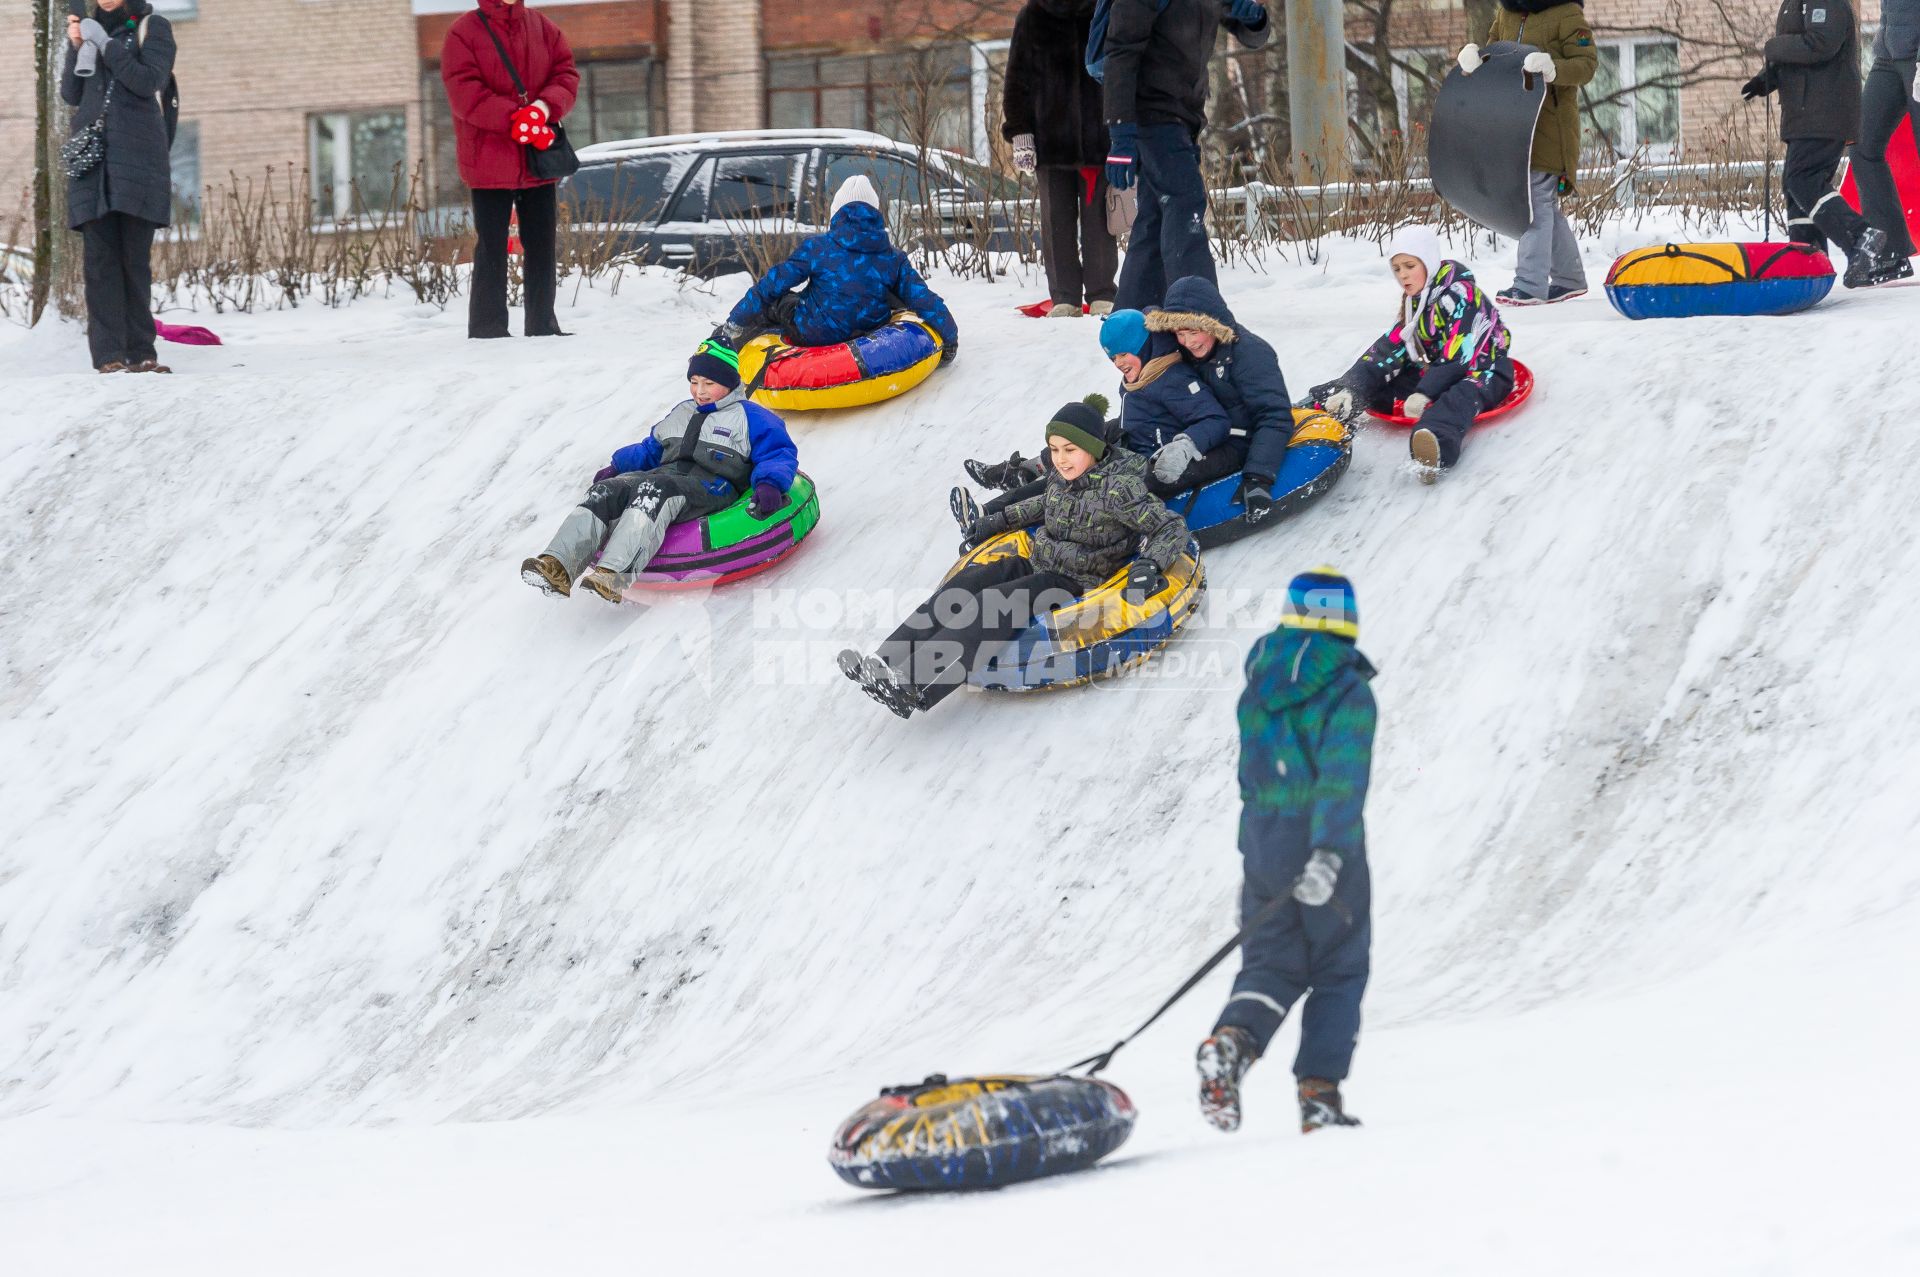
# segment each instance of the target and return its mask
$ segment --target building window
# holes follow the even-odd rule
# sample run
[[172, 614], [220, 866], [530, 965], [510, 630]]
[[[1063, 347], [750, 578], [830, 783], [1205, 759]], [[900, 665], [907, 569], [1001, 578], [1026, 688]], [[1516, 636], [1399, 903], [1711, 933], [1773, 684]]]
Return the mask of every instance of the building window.
[[152, 0], [153, 11], [172, 20], [192, 19], [198, 17], [198, 0]]
[[200, 130], [198, 121], [180, 121], [170, 152], [170, 163], [173, 205], [173, 221], [175, 226], [196, 225], [200, 222], [203, 196], [200, 155]]
[[405, 204], [407, 147], [405, 111], [397, 109], [371, 111], [318, 113], [309, 116], [309, 168], [315, 216], [319, 220], [343, 220], [365, 213], [385, 212]]
[[775, 128], [847, 128], [869, 130], [901, 141], [967, 153], [973, 151], [973, 58], [968, 44], [956, 43], [903, 51], [850, 56], [786, 55], [770, 57], [767, 64], [768, 121]]
[[663, 82], [658, 63], [651, 60], [588, 62], [579, 65], [581, 79], [576, 104], [564, 121], [575, 145], [642, 138], [656, 134], [662, 114], [661, 98]]
[[1680, 141], [1679, 47], [1671, 39], [1602, 44], [1598, 49], [1598, 65], [1594, 78], [1580, 91], [1595, 129], [1589, 131], [1589, 145], [1602, 151], [1598, 158], [1607, 162], [1644, 151], [1651, 160], [1670, 159], [1678, 152]]

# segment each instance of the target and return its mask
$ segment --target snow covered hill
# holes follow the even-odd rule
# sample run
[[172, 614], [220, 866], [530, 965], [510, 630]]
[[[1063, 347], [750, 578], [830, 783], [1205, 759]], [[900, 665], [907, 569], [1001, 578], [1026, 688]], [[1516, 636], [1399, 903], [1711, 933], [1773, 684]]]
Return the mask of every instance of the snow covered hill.
[[[1461, 469], [1430, 490], [1405, 473], [1403, 436], [1369, 429], [1340, 488], [1297, 521], [1210, 555], [1207, 616], [1144, 672], [1110, 685], [1018, 699], [969, 694], [908, 725], [880, 712], [833, 671], [833, 650], [878, 639], [954, 557], [945, 497], [962, 457], [1033, 449], [1055, 405], [1112, 384], [1089, 323], [1016, 318], [1031, 289], [942, 280], [966, 333], [961, 360], [908, 397], [874, 409], [794, 419], [824, 521], [798, 557], [758, 582], [636, 610], [540, 597], [515, 577], [598, 466], [683, 391], [684, 357], [729, 301], [652, 276], [578, 301], [568, 342], [463, 342], [463, 316], [394, 302], [211, 320], [227, 347], [169, 350], [174, 378], [94, 377], [75, 328], [0, 333], [0, 551], [0, 1148], [0, 1232], [26, 1272], [626, 1272], [695, 1261], [722, 1271], [822, 1271], [856, 1253], [923, 1254], [922, 1271], [1163, 1271], [1210, 1256], [1354, 1273], [1900, 1273], [1920, 1266], [1911, 1008], [1920, 840], [1920, 511], [1909, 346], [1920, 293], [1845, 294], [1796, 319], [1630, 325], [1595, 297], [1509, 317], [1541, 387], [1525, 412], [1473, 438]], [[1248, 1131], [1225, 1141], [1191, 1113], [1190, 1055], [1228, 978], [1221, 973], [1114, 1065], [1144, 1112], [1133, 1142], [1097, 1173], [980, 1198], [918, 1202], [855, 1199], [823, 1166], [831, 1127], [877, 1086], [935, 1072], [1050, 1068], [1110, 1043], [1233, 929], [1237, 667], [1295, 571], [1326, 561], [1354, 577], [1383, 717], [1369, 827], [1377, 907], [1375, 971], [1350, 1100], [1367, 1128], [1298, 1142], [1283, 1041], [1254, 1077]], [[1390, 314], [1390, 285], [1375, 249], [1340, 245], [1325, 269], [1278, 266], [1222, 281], [1243, 319], [1276, 343], [1296, 390], [1339, 371]], [[1597, 281], [1607, 254], [1658, 236], [1619, 232], [1588, 263]]]

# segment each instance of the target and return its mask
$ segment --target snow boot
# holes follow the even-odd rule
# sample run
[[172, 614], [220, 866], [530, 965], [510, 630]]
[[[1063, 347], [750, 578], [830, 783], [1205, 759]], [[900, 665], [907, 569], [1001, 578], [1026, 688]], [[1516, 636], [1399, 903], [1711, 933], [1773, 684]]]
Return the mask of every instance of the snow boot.
[[1202, 1116], [1218, 1130], [1229, 1133], [1239, 1130], [1242, 1118], [1239, 1085], [1257, 1056], [1251, 1038], [1243, 1028], [1227, 1026], [1218, 1029], [1200, 1045], [1196, 1057], [1196, 1065], [1200, 1078], [1200, 1104]]
[[965, 489], [957, 486], [950, 489], [950, 511], [961, 529], [968, 532], [980, 518], [982, 513], [977, 500]]
[[1432, 484], [1437, 480], [1441, 469], [1441, 457], [1439, 441], [1433, 430], [1423, 427], [1412, 432], [1410, 443], [1410, 453], [1419, 470], [1419, 476], [1422, 484]]
[[917, 692], [910, 686], [900, 683], [890, 666], [878, 656], [865, 656], [852, 649], [845, 649], [837, 656], [837, 664], [844, 675], [858, 684], [868, 696], [900, 718], [909, 719], [915, 709], [922, 708]]
[[1051, 318], [1080, 317], [1083, 313], [1082, 308], [1078, 305], [1072, 303], [1056, 302], [1049, 311], [1047, 317]]
[[1550, 285], [1549, 292], [1546, 301], [1550, 304], [1573, 299], [1587, 295], [1588, 290], [1585, 285], [1576, 287], [1560, 285]]
[[1024, 458], [1016, 451], [1006, 462], [994, 463], [970, 459], [962, 463], [970, 478], [981, 487], [1001, 491], [1011, 491], [1042, 475], [1038, 460]]
[[1878, 228], [1870, 228], [1862, 233], [1853, 252], [1848, 255], [1848, 264], [1843, 277], [1843, 286], [1849, 289], [1876, 285], [1911, 276], [1913, 272], [1910, 260], [1890, 248], [1887, 234]]
[[1318, 1078], [1299, 1079], [1298, 1088], [1302, 1133], [1310, 1133], [1326, 1126], [1360, 1126], [1359, 1119], [1345, 1113], [1337, 1082]]
[[551, 594], [566, 598], [570, 595], [572, 581], [564, 565], [556, 558], [548, 553], [524, 561], [521, 570], [521, 577], [524, 582]]
[[1246, 523], [1257, 524], [1268, 518], [1272, 511], [1273, 501], [1271, 491], [1267, 486], [1257, 484], [1246, 487], [1242, 495]]
[[1093, 318], [1102, 318], [1111, 315], [1114, 309], [1113, 301], [1095, 301], [1090, 304], [1089, 312]]
[[1547, 304], [1548, 298], [1537, 296], [1522, 290], [1516, 285], [1496, 293], [1495, 302], [1501, 306], [1513, 307], [1534, 306]]
[[633, 578], [604, 567], [596, 566], [589, 569], [582, 577], [579, 584], [610, 603], [619, 604], [624, 602], [624, 590]]

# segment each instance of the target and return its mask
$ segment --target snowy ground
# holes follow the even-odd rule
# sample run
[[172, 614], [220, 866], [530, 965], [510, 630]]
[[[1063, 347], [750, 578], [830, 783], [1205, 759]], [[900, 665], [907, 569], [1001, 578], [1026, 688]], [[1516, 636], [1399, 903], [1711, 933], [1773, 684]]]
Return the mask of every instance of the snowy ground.
[[[1920, 620], [1920, 449], [1908, 403], [1916, 291], [1840, 294], [1799, 318], [1629, 325], [1599, 297], [1509, 317], [1542, 388], [1434, 490], [1405, 474], [1403, 436], [1369, 430], [1340, 489], [1296, 522], [1209, 556], [1209, 613], [1145, 673], [1102, 687], [1015, 700], [970, 694], [909, 725], [882, 714], [831, 670], [833, 649], [877, 638], [953, 557], [945, 498], [961, 457], [1032, 448], [1056, 403], [1111, 384], [1087, 323], [1013, 317], [1036, 287], [943, 281], [966, 333], [960, 362], [899, 402], [794, 423], [825, 516], [803, 553], [760, 583], [641, 610], [541, 598], [515, 578], [596, 467], [680, 393], [683, 356], [726, 303], [654, 275], [578, 299], [570, 342], [464, 343], [462, 316], [392, 302], [244, 317], [202, 315], [230, 344], [167, 350], [175, 378], [95, 378], [76, 328], [0, 331], [0, 545], [14, 569], [0, 585], [0, 1231], [8, 1274], [609, 1273], [698, 1264], [713, 1272], [822, 1271], [885, 1254], [924, 1272], [1163, 1271], [1213, 1259], [1369, 1274], [1908, 1274], [1920, 1267], [1911, 974], [1920, 955], [1920, 670], [1907, 651]], [[966, 1199], [868, 1199], [838, 1184], [823, 1160], [831, 1128], [877, 1086], [930, 1073], [1049, 1068], [1108, 1044], [1232, 929], [1236, 669], [1293, 571], [1329, 560], [1354, 575], [1384, 717], [1370, 816], [1377, 962], [1350, 1100], [1367, 1127], [1299, 1142], [1282, 1044], [1252, 1082], [1248, 1130], [1224, 1140], [1192, 1114], [1190, 1052], [1218, 1004], [1224, 971], [1114, 1065], [1143, 1112], [1133, 1141], [1096, 1173]], [[1236, 272], [1223, 282], [1243, 318], [1277, 344], [1297, 390], [1340, 370], [1392, 310], [1391, 284], [1374, 249], [1336, 245], [1325, 265]], [[1661, 237], [1642, 229], [1591, 247], [1595, 283], [1611, 254]]]

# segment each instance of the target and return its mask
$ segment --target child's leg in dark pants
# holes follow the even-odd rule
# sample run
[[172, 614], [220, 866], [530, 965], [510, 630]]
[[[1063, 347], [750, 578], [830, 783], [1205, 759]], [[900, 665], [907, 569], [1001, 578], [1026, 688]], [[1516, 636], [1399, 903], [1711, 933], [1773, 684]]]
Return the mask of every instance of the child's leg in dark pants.
[[1013, 556], [964, 568], [938, 590], [880, 645], [879, 654], [902, 679], [919, 689], [924, 708], [930, 709], [964, 681], [984, 649], [996, 648], [1027, 628], [1033, 620], [1074, 600], [1079, 593], [1071, 579], [1056, 573], [1036, 572], [1028, 559]]
[[1011, 505], [1044, 494], [1046, 487], [1045, 477], [1032, 481], [1020, 487], [996, 496], [986, 502], [981, 508], [983, 514], [996, 514]]
[[1431, 431], [1439, 443], [1441, 466], [1450, 468], [1457, 462], [1466, 436], [1479, 414], [1502, 401], [1513, 388], [1513, 375], [1511, 362], [1502, 358], [1484, 388], [1477, 386], [1472, 380], [1463, 378], [1437, 396], [1419, 419], [1418, 426]]

